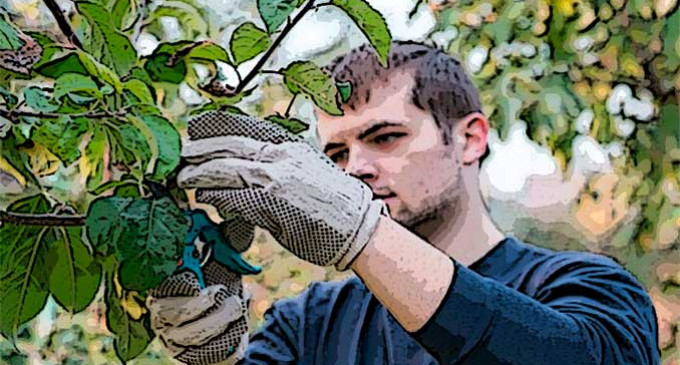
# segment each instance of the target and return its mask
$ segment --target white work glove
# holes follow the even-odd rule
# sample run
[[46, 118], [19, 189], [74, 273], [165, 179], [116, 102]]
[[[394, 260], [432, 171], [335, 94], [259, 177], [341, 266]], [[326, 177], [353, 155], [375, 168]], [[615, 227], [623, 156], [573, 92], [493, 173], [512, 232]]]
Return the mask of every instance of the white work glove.
[[195, 275], [187, 271], [170, 276], [157, 287], [149, 291], [146, 305], [151, 315], [151, 326], [166, 348], [175, 359], [190, 365], [232, 364], [242, 358], [248, 343], [248, 293], [243, 289], [240, 275], [230, 272], [223, 266], [215, 262], [210, 262], [202, 268], [207, 287], [201, 291]]
[[198, 202], [214, 205], [221, 214], [236, 214], [252, 224], [268, 230], [279, 243], [300, 258], [321, 266], [334, 265], [340, 270], [345, 270], [368, 242], [378, 223], [380, 215], [386, 213], [383, 201], [374, 200], [370, 187], [341, 170], [325, 155], [298, 137], [289, 133], [277, 125], [251, 117], [221, 112], [209, 112], [189, 121], [188, 128], [189, 139], [183, 146], [182, 156], [190, 165], [181, 170], [178, 176], [178, 185], [183, 188], [197, 188], [196, 197]]

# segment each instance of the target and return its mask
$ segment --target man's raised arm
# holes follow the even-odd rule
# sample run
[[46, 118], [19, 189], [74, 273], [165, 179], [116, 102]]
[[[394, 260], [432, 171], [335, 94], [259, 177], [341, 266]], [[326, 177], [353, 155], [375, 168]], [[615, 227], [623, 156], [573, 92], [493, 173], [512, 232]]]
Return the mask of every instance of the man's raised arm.
[[655, 318], [651, 303], [640, 285], [632, 276], [609, 259], [592, 255], [558, 256], [551, 262], [546, 263], [543, 275], [546, 279], [533, 299], [494, 280], [486, 278], [459, 264], [389, 218], [384, 217], [364, 250], [353, 263], [352, 268], [363, 280], [366, 285], [408, 331], [443, 364], [456, 364], [465, 359], [474, 364], [655, 364], [659, 364]]

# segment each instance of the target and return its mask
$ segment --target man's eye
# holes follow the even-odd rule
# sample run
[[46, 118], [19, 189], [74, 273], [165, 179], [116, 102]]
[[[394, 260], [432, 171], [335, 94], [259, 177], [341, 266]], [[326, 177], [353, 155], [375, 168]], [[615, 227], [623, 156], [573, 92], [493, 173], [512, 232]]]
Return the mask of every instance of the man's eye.
[[405, 135], [407, 134], [403, 133], [400, 133], [394, 132], [396, 133], [389, 133], [383, 134], [378, 136], [373, 139], [373, 142], [377, 144], [384, 144], [392, 142], [396, 140]]
[[346, 160], [348, 156], [348, 152], [347, 150], [343, 150], [331, 154], [329, 157], [332, 161], [336, 163], [340, 163]]

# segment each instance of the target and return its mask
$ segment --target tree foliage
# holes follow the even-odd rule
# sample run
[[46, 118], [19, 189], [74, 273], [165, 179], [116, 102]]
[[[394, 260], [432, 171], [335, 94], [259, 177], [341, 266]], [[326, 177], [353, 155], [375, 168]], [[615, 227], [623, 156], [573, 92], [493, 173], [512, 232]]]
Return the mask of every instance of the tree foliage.
[[[185, 112], [185, 116], [216, 109], [241, 112], [232, 105], [253, 91], [250, 83], [281, 40], [314, 5], [315, 0], [299, 1], [261, 0], [257, 2], [266, 30], [246, 21], [234, 30], [227, 49], [210, 40], [196, 41], [214, 36], [208, 14], [190, 0], [165, 1], [155, 5], [127, 0], [75, 0], [72, 13], [65, 17], [58, 9], [54, 12], [60, 32], [22, 31], [21, 19], [3, 12], [0, 24], [0, 167], [22, 186], [19, 192], [6, 197], [11, 204], [2, 213], [4, 223], [0, 228], [0, 280], [1, 297], [0, 333], [10, 341], [17, 341], [21, 326], [37, 316], [51, 295], [59, 306], [75, 314], [91, 303], [102, 282], [104, 286], [107, 328], [117, 337], [114, 344], [116, 356], [125, 363], [142, 353], [153, 337], [144, 303], [146, 292], [176, 270], [189, 228], [181, 208], [186, 206], [185, 196], [173, 184], [180, 160], [182, 120], [168, 110], [182, 85], [188, 85], [208, 101]], [[338, 103], [341, 97], [333, 79], [312, 62], [295, 62], [281, 71], [282, 81], [294, 95], [302, 94], [331, 114], [341, 114]], [[383, 18], [362, 0], [334, 4], [349, 15], [382, 55], [389, 50], [390, 36]], [[162, 41], [149, 55], [140, 55], [133, 45], [142, 31], [162, 38], [162, 21], [169, 16], [181, 23], [183, 39]], [[225, 84], [219, 71], [221, 64], [236, 66], [259, 56], [259, 63], [236, 87]], [[297, 134], [307, 128], [305, 123], [286, 114], [267, 116], [268, 122], [277, 123]], [[44, 1], [50, 10], [58, 8], [53, 0]], [[209, 72], [200, 78], [196, 69], [202, 67]], [[86, 192], [72, 191], [78, 185], [86, 186]]]

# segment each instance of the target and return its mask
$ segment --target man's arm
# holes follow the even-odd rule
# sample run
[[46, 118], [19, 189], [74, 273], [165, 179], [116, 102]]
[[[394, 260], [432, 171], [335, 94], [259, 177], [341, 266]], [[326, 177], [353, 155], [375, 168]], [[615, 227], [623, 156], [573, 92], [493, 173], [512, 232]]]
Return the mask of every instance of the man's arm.
[[497, 281], [485, 278], [458, 264], [389, 218], [382, 218], [374, 236], [351, 266], [366, 285], [404, 327], [443, 364], [455, 364], [463, 359], [482, 364], [655, 364], [659, 362], [653, 309], [644, 290], [629, 273], [604, 258], [595, 265], [581, 265], [577, 263], [558, 263], [565, 271], [551, 280], [539, 294], [540, 302], [505, 286]]

